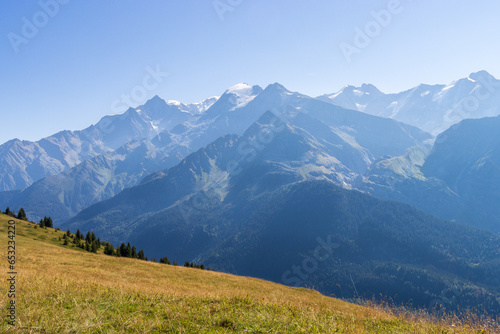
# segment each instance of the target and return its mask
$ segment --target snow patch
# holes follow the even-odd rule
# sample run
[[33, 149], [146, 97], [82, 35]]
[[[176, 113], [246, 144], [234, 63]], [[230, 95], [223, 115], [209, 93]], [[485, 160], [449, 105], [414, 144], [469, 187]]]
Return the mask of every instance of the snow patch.
[[154, 130], [158, 133], [159, 131], [159, 127], [155, 125], [151, 120], [150, 123]]
[[396, 117], [400, 109], [399, 105], [399, 101], [393, 101], [387, 108], [388, 110], [392, 109], [392, 114], [387, 118], [391, 118], [392, 119]]
[[169, 100], [166, 102], [169, 106], [170, 105], [180, 106], [181, 104], [181, 102], [174, 100]]
[[343, 90], [340, 91], [334, 94], [327, 96], [329, 99], [334, 99], [340, 95], [343, 91]]
[[442, 91], [445, 91], [450, 89], [454, 87], [455, 87], [455, 83], [453, 83], [449, 85], [442, 89]]
[[358, 111], [363, 111], [365, 110], [367, 105], [366, 104], [364, 105], [357, 103], [356, 102], [356, 107]]
[[359, 97], [364, 95], [365, 93], [359, 90], [353, 90], [353, 94]]

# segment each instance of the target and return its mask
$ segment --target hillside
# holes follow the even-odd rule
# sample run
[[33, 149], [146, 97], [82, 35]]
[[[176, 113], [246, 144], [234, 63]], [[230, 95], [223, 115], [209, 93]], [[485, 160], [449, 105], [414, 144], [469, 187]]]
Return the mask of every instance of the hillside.
[[[391, 299], [400, 305], [410, 300], [416, 308], [430, 307], [447, 288], [461, 291], [446, 307], [453, 310], [468, 309], [481, 313], [497, 314], [500, 310], [500, 257], [498, 236], [462, 225], [438, 219], [406, 205], [382, 201], [362, 193], [345, 189], [347, 183], [355, 180], [356, 171], [362, 170], [366, 150], [361, 150], [307, 115], [297, 114], [292, 123], [276, 128], [275, 134], [264, 144], [244, 155], [241, 151], [272, 126], [273, 114], [267, 113], [240, 137], [227, 136], [190, 155], [176, 166], [145, 178], [140, 185], [127, 189], [111, 199], [97, 204], [83, 211], [64, 227], [72, 230], [93, 231], [112, 242], [131, 242], [156, 257], [169, 254], [175, 258], [184, 257], [224, 272], [255, 277], [295, 286], [314, 287], [321, 293], [349, 299], [364, 298]], [[313, 252], [318, 245], [318, 238], [331, 241], [339, 246], [335, 254], [319, 262]], [[300, 263], [307, 273], [292, 269]], [[235, 164], [238, 168], [228, 168]]]
[[[471, 326], [437, 325], [424, 318], [417, 318], [412, 321], [390, 315], [374, 308], [360, 306], [323, 296], [312, 290], [292, 288], [257, 279], [189, 268], [169, 266], [161, 264], [89, 253], [67, 246], [62, 246], [57, 239], [64, 233], [53, 229], [41, 229], [30, 223], [17, 221], [17, 313], [19, 326], [29, 333], [28, 326], [35, 332], [50, 333], [79, 333], [218, 332], [255, 332], [360, 333], [409, 333], [478, 333]], [[0, 230], [3, 260], [6, 254], [8, 216], [1, 214], [0, 219]], [[7, 284], [0, 284], [0, 307], [5, 310], [7, 301]], [[0, 332], [13, 332], [4, 320], [0, 325]], [[6, 270], [7, 262], [2, 260], [2, 271]]]
[[500, 116], [477, 119], [466, 119], [448, 129], [438, 136], [430, 152], [421, 151], [412, 158], [407, 155], [403, 157], [389, 157], [371, 165], [355, 187], [380, 199], [403, 202], [436, 216], [489, 231], [498, 234], [500, 230], [500, 212], [498, 204], [500, 200], [500, 134]]
[[500, 166], [500, 116], [487, 118], [464, 120], [443, 133], [438, 137], [432, 151], [422, 167], [423, 174], [429, 178], [433, 177], [442, 180], [452, 191], [460, 196], [462, 204], [452, 218], [496, 233], [500, 232], [499, 206], [500, 194], [499, 188], [500, 182], [499, 174]]

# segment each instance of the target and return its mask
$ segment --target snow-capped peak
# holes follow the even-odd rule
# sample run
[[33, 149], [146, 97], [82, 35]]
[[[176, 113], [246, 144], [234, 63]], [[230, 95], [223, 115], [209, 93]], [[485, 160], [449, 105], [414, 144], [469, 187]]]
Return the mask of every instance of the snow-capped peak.
[[227, 89], [226, 93], [239, 94], [243, 93], [247, 93], [251, 91], [253, 87], [245, 83], [239, 83]]
[[371, 84], [367, 84], [363, 83], [360, 88], [361, 90], [362, 91], [366, 93], [364, 94], [368, 94], [381, 95], [382, 93], [377, 87]]
[[245, 83], [240, 83], [233, 86], [226, 90], [225, 94], [233, 95], [237, 99], [234, 102], [235, 106], [233, 109], [241, 108], [245, 106], [253, 100], [258, 94], [253, 87]]
[[352, 95], [358, 98], [364, 96], [371, 95], [378, 96], [383, 94], [379, 89], [374, 86], [370, 84], [363, 84], [359, 87], [351, 85], [346, 85], [336, 93], [322, 96], [332, 100], [342, 95]]

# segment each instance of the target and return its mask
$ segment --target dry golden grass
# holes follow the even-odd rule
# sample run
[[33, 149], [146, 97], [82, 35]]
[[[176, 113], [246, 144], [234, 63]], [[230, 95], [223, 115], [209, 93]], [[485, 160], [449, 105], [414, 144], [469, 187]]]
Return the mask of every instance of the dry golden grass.
[[[436, 324], [424, 317], [405, 317], [372, 307], [360, 306], [324, 296], [312, 290], [291, 288], [255, 278], [241, 277], [210, 271], [173, 266], [85, 252], [75, 247], [65, 246], [58, 240], [64, 232], [51, 229], [42, 229], [25, 222], [17, 222], [17, 310], [18, 322], [15, 328], [4, 322], [8, 298], [4, 275], [0, 289], [0, 306], [2, 313], [1, 332], [84, 333], [209, 333], [239, 332], [250, 333], [440, 333], [482, 333], [475, 328], [455, 327], [450, 324]], [[0, 246], [2, 250], [2, 272], [6, 272], [7, 232], [8, 216], [0, 215]]]

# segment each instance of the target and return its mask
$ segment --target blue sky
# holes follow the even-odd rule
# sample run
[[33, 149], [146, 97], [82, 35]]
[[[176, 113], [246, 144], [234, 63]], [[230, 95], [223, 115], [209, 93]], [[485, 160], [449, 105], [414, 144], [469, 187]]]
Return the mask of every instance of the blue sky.
[[[446, 83], [483, 69], [500, 78], [500, 45], [498, 38], [500, 31], [500, 2], [492, 0], [479, 1], [449, 0], [436, 1], [398, 0], [318, 0], [312, 1], [284, 0], [209, 0], [89, 1], [61, 0], [56, 10], [53, 0], [35, 1], [1, 1], [0, 6], [0, 53], [0, 86], [2, 106], [2, 127], [0, 144], [12, 138], [36, 140], [64, 129], [77, 130], [97, 122], [104, 115], [115, 113], [123, 95], [137, 94], [130, 102], [138, 104], [155, 95], [184, 102], [192, 102], [223, 93], [226, 88], [240, 82], [264, 86], [278, 81], [291, 90], [314, 96], [337, 91], [346, 84], [372, 83], [385, 92], [401, 91], [421, 83]], [[357, 30], [370, 32], [369, 41], [355, 41]], [[357, 48], [348, 61], [340, 47], [346, 45]], [[148, 73], [155, 70], [162, 72], [157, 81]], [[374, 17], [374, 13], [390, 13], [380, 18], [379, 24]], [[27, 29], [33, 24], [37, 31]]]

